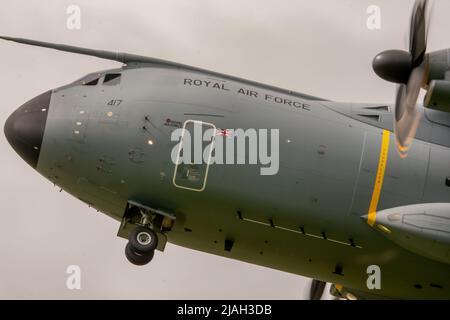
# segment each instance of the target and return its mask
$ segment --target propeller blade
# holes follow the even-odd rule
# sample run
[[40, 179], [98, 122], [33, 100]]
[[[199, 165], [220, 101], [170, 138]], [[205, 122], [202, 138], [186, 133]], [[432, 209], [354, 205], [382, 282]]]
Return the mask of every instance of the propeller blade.
[[310, 290], [310, 300], [320, 300], [323, 294], [326, 284], [327, 283], [319, 280], [317, 280], [313, 279], [312, 282]]
[[409, 44], [409, 52], [398, 50], [389, 50], [379, 53], [375, 58], [373, 62], [373, 68], [376, 74], [385, 80], [399, 84], [397, 94], [395, 107], [394, 130], [397, 144], [397, 148], [401, 157], [407, 157], [409, 149], [417, 131], [420, 121], [421, 111], [417, 110], [417, 100], [419, 96], [421, 88], [428, 89], [429, 75], [430, 66], [429, 61], [429, 56], [426, 52], [427, 48], [427, 41], [431, 11], [427, 9], [431, 2], [427, 0], [416, 0], [412, 12], [410, 25]]
[[415, 66], [420, 65], [423, 59], [426, 52], [427, 44], [427, 19], [426, 15], [428, 0], [416, 0], [414, 5], [412, 14], [411, 18], [410, 33], [410, 52], [412, 56], [413, 65]]
[[429, 67], [429, 61], [427, 53], [426, 55], [429, 20], [427, 9], [429, 2], [428, 0], [416, 0], [412, 11], [410, 27], [410, 44], [411, 70], [408, 79], [406, 83], [402, 83], [398, 86], [395, 109], [394, 130], [397, 144], [397, 148], [401, 157], [406, 158], [412, 142], [416, 134], [420, 121], [421, 112], [417, 110], [417, 102], [421, 88], [426, 88], [428, 83]]
[[397, 144], [397, 148], [401, 157], [406, 157], [411, 146], [411, 142], [415, 136], [420, 120], [421, 113], [417, 110], [417, 102], [421, 88], [426, 84], [428, 77], [428, 57], [426, 56], [423, 62], [417, 67], [413, 69], [406, 85], [404, 84], [400, 84], [397, 90], [397, 95], [395, 109], [395, 117], [394, 130]]

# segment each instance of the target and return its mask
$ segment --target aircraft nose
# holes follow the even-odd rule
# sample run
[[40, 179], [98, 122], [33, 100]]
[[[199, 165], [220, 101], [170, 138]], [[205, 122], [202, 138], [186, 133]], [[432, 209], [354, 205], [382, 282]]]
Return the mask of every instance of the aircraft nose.
[[6, 137], [9, 143], [20, 156], [24, 160], [35, 169], [36, 169], [41, 149], [51, 96], [51, 90], [34, 98], [20, 107], [10, 115], [5, 124], [4, 131]]

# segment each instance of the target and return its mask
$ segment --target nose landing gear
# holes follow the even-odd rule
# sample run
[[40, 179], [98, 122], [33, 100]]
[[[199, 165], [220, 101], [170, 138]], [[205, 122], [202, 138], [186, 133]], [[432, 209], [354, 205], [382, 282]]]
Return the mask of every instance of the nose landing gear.
[[166, 233], [172, 229], [175, 219], [174, 215], [161, 210], [152, 208], [133, 201], [129, 201], [123, 217], [121, 225], [119, 229], [118, 236], [129, 240], [125, 248], [125, 255], [128, 261], [134, 265], [141, 266], [148, 264], [153, 258], [155, 250], [163, 251], [167, 240]]
[[154, 251], [158, 244], [158, 238], [156, 234], [152, 229], [145, 227], [137, 227], [130, 233], [129, 240], [130, 245], [134, 251], [140, 254], [146, 254]]
[[125, 249], [125, 253], [127, 260], [133, 264], [141, 266], [146, 264], [150, 262], [154, 256], [154, 252], [158, 244], [158, 238], [156, 234], [151, 228], [139, 226], [132, 230], [129, 236], [129, 241]]
[[128, 242], [125, 248], [125, 255], [128, 261], [133, 264], [138, 266], [142, 266], [147, 264], [153, 259], [154, 255], [154, 251], [152, 251], [146, 254], [140, 254], [135, 251]]

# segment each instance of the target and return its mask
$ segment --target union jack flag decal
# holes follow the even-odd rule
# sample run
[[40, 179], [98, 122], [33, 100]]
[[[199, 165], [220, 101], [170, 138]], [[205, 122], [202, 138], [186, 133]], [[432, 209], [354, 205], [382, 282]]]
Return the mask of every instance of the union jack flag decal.
[[217, 129], [217, 134], [215, 135], [226, 137], [231, 137], [233, 133], [233, 131], [229, 129]]

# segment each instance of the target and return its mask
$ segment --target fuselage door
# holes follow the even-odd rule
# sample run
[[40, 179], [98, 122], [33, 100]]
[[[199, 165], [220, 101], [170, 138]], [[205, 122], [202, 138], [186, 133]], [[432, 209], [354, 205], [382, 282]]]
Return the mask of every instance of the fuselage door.
[[178, 144], [175, 148], [175, 152], [172, 157], [175, 163], [175, 167], [173, 179], [173, 183], [176, 187], [193, 191], [201, 192], [205, 189], [207, 180], [209, 167], [211, 162], [215, 139], [217, 129], [214, 124], [195, 120], [187, 120], [180, 131]]

